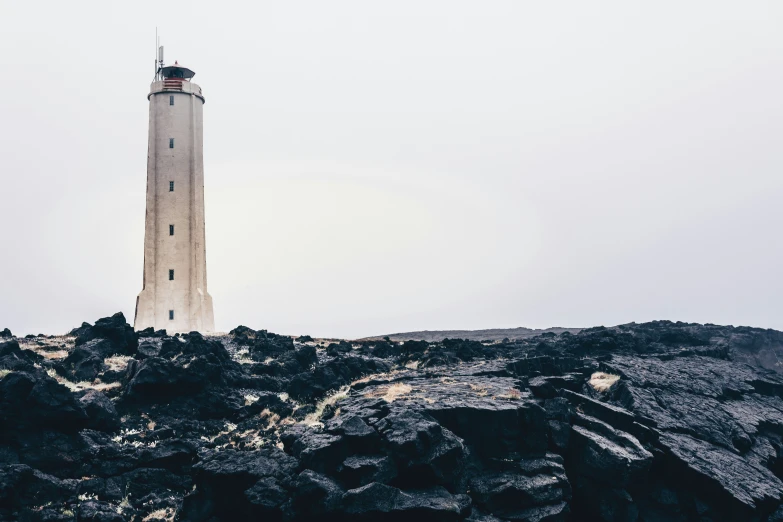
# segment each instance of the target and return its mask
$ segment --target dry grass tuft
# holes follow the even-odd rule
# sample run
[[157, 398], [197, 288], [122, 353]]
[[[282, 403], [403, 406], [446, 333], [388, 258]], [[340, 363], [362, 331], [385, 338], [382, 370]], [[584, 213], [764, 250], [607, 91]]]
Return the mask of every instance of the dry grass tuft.
[[470, 383], [469, 386], [472, 391], [476, 392], [476, 395], [480, 397], [484, 397], [484, 396], [488, 395], [488, 391], [486, 387], [484, 387]]
[[280, 420], [280, 416], [278, 414], [271, 412], [267, 407], [258, 415], [263, 419], [267, 419], [268, 423], [265, 430], [269, 430], [275, 428]]
[[158, 521], [173, 522], [175, 516], [175, 512], [173, 508], [167, 507], [168, 508], [159, 509], [150, 513], [143, 518], [141, 522], [151, 522]]
[[379, 397], [390, 403], [399, 398], [410, 393], [412, 391], [412, 387], [403, 383], [397, 383], [386, 386], [381, 386], [369, 393], [368, 396], [373, 397]]
[[522, 393], [518, 390], [514, 388], [510, 388], [503, 394], [498, 396], [498, 398], [514, 400], [520, 400], [522, 397]]
[[72, 382], [57, 374], [54, 369], [48, 369], [46, 373], [60, 384], [65, 386], [72, 392], [79, 392], [88, 389], [93, 389], [99, 391], [104, 391], [121, 387], [120, 382], [108, 383], [104, 383], [97, 381], [91, 383], [86, 381]]
[[322, 425], [320, 421], [327, 406], [333, 405], [338, 401], [346, 397], [350, 390], [350, 386], [344, 386], [336, 392], [317, 403], [316, 408], [314, 412], [306, 416], [302, 422], [309, 426]]
[[112, 371], [120, 372], [125, 370], [130, 360], [134, 359], [129, 356], [114, 355], [105, 359], [104, 362], [109, 368]]
[[50, 360], [54, 360], [63, 359], [69, 355], [69, 351], [65, 350], [59, 350], [55, 351], [43, 351], [37, 352], [45, 358]]
[[591, 377], [589, 383], [596, 391], [603, 393], [607, 391], [620, 379], [620, 375], [611, 374], [603, 372], [594, 372]]
[[75, 338], [71, 336], [56, 336], [51, 338], [17, 339], [21, 349], [29, 349], [33, 351], [47, 359], [54, 360], [59, 360], [68, 356], [74, 345]]

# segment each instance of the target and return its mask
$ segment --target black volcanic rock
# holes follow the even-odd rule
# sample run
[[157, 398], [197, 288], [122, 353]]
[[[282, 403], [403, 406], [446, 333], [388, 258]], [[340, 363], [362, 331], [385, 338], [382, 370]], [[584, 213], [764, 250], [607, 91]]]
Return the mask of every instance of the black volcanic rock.
[[105, 339], [110, 342], [115, 352], [119, 354], [126, 354], [130, 355], [134, 353], [138, 343], [137, 335], [134, 331], [132, 327], [128, 325], [123, 314], [120, 312], [110, 317], [100, 319], [92, 326], [85, 322], [81, 327], [71, 332], [71, 334], [76, 336], [76, 345], [83, 344], [94, 339]]
[[86, 425], [88, 418], [83, 407], [69, 390], [52, 378], [44, 374], [34, 374], [13, 371], [0, 380], [0, 425], [5, 427], [0, 438], [29, 430], [37, 430], [43, 428], [54, 428], [63, 431], [74, 431]]
[[[135, 334], [120, 314], [73, 330], [74, 346], [33, 336], [20, 341], [9, 333], [0, 335], [0, 520], [193, 520], [367, 521], [386, 520], [500, 521], [783, 521], [783, 371], [776, 361], [783, 357], [783, 333], [769, 330], [660, 321], [520, 338], [512, 342], [362, 340], [315, 347], [312, 342], [239, 326], [228, 335], [169, 335], [149, 330]], [[70, 352], [59, 358], [49, 346]]]
[[466, 495], [452, 495], [445, 488], [437, 487], [426, 489], [405, 491], [377, 482], [346, 492], [342, 500], [342, 512], [345, 519], [356, 520], [371, 520], [386, 521], [410, 519], [415, 520], [431, 520], [437, 522], [447, 522], [458, 521], [469, 511], [470, 501]]
[[114, 405], [102, 392], [95, 390], [89, 390], [80, 398], [80, 402], [84, 409], [89, 419], [89, 424], [92, 429], [111, 432], [120, 428], [120, 420]]

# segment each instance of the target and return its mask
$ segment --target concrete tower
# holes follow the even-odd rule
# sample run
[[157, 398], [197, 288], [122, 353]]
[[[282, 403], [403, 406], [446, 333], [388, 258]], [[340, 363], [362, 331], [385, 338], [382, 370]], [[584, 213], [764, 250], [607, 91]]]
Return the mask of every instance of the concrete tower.
[[205, 247], [204, 181], [203, 164], [203, 112], [204, 98], [200, 87], [191, 81], [194, 72], [177, 64], [164, 67], [161, 65], [149, 93], [149, 123], [143, 289], [137, 297], [134, 328], [140, 330], [149, 327], [166, 330], [170, 333], [196, 331], [206, 332], [214, 330], [214, 321], [212, 299], [207, 290]]

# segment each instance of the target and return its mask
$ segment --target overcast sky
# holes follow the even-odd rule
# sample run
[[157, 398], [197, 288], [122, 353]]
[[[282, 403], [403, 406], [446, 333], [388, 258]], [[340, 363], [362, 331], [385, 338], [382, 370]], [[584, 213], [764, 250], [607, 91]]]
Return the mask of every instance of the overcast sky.
[[352, 337], [412, 330], [607, 325], [663, 319], [783, 328], [783, 4], [779, 2], [523, 2], [519, 1], [273, 2], [0, 2], [0, 324], [17, 334], [61, 332], [121, 310], [131, 322], [142, 279], [149, 85], [153, 72], [156, 24], [167, 56], [193, 69], [205, 95], [205, 184], [208, 279], [219, 331], [241, 324], [287, 334]]

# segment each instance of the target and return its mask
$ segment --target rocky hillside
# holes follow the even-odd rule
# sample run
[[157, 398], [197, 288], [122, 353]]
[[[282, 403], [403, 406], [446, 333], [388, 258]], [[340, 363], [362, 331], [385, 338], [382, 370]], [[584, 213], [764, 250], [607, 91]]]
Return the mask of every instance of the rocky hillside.
[[168, 335], [163, 332], [134, 332], [120, 313], [59, 337], [14, 338], [8, 330], [0, 333], [0, 520], [35, 521], [405, 520], [452, 521], [783, 521], [783, 378], [778, 361], [783, 353], [783, 333], [769, 330], [661, 322], [542, 335], [509, 343], [483, 343], [471, 340], [324, 342], [305, 337], [296, 339], [241, 327], [224, 336]]

